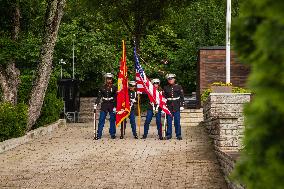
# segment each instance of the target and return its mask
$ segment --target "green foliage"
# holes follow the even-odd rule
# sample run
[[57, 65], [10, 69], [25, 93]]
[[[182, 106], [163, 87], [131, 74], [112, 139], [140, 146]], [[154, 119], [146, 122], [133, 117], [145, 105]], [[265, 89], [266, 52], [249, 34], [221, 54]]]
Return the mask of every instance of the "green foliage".
[[[121, 54], [121, 40], [125, 38], [126, 44], [130, 79], [134, 78], [133, 44], [132, 43], [133, 37], [139, 38], [140, 42], [138, 52], [143, 60], [141, 63], [149, 78], [157, 77], [161, 79], [162, 84], [167, 84], [163, 77], [168, 73], [176, 73], [178, 83], [182, 85], [187, 94], [195, 90], [196, 84], [196, 66], [198, 59], [198, 49], [203, 46], [221, 45], [225, 45], [225, 0], [163, 1], [138, 1], [134, 0], [112, 1], [91, 1], [87, 0], [75, 1], [68, 1], [65, 14], [63, 18], [55, 53], [54, 62], [56, 70], [60, 69], [58, 62], [62, 58], [68, 63], [63, 66], [64, 76], [69, 78], [72, 74], [72, 43], [74, 40], [75, 48], [75, 63], [76, 77], [82, 81], [82, 85], [80, 86], [81, 94], [86, 95], [94, 95], [94, 91], [103, 83], [103, 72], [110, 72], [117, 73]], [[233, 16], [237, 16], [238, 12], [238, 1], [234, 1], [233, 12]]]
[[[208, 99], [209, 96], [212, 91], [212, 89], [210, 88], [206, 89], [205, 89], [201, 95], [201, 101], [204, 102]], [[247, 89], [239, 87], [232, 87], [232, 93], [251, 93], [251, 91]], [[232, 86], [232, 83], [231, 83], [215, 82], [211, 84], [209, 85], [211, 86]]]
[[242, 153], [241, 161], [238, 164], [235, 174], [235, 178], [245, 185], [249, 189], [265, 189], [269, 188], [278, 189], [283, 189], [284, 167], [284, 95], [283, 91], [284, 87], [284, 54], [283, 50], [284, 38], [284, 2], [280, 0], [253, 0], [249, 1], [243, 1], [241, 8], [240, 18], [234, 22], [235, 24], [232, 30], [234, 33], [233, 37], [235, 46], [243, 62], [251, 64], [252, 70], [249, 80], [249, 86], [255, 93], [253, 100], [245, 109], [246, 122], [246, 126], [244, 142], [245, 148]]
[[57, 78], [53, 76], [50, 79], [50, 80], [46, 94], [41, 112], [41, 114], [39, 118], [36, 122], [36, 123], [33, 127], [33, 129], [52, 123], [56, 121], [60, 118], [60, 114], [63, 110], [63, 108], [64, 104], [62, 99], [57, 96]]
[[242, 88], [240, 87], [233, 87], [232, 89], [232, 93], [251, 93], [251, 90]]
[[[7, 64], [12, 58], [16, 60], [19, 67], [27, 66], [33, 64], [38, 61], [39, 54], [42, 34], [43, 30], [43, 22], [46, 8], [44, 0], [24, 0], [18, 1], [0, 0], [0, 38], [0, 49], [1, 47], [0, 56], [0, 64], [3, 65]], [[21, 24], [20, 33], [17, 41], [13, 41], [11, 37], [12, 35], [13, 18], [15, 3], [17, 2], [19, 3], [21, 19], [20, 20]]]
[[212, 91], [212, 89], [210, 88], [206, 89], [205, 89], [201, 95], [201, 101], [204, 102], [208, 99], [209, 96]]
[[29, 99], [29, 95], [31, 91], [32, 87], [33, 77], [30, 75], [21, 75], [20, 77], [21, 81], [18, 91], [18, 102], [19, 102], [23, 103], [28, 104]]
[[[48, 87], [41, 112], [41, 115], [34, 126], [33, 129], [49, 124], [59, 119], [60, 117], [60, 113], [62, 112], [63, 108], [63, 100], [59, 97], [57, 95], [57, 79], [56, 74], [53, 74], [50, 79]], [[18, 101], [22, 103], [28, 104], [30, 91], [31, 91], [32, 87], [33, 76], [31, 75], [22, 75], [21, 78], [21, 84], [19, 88], [18, 95]]]
[[6, 140], [10, 138], [13, 138], [21, 136], [25, 134], [27, 123], [27, 107], [24, 103], [20, 103], [16, 106], [13, 105], [9, 103], [0, 103], [0, 142]]
[[219, 82], [215, 82], [210, 85], [211, 86], [232, 86], [232, 83], [227, 83]]

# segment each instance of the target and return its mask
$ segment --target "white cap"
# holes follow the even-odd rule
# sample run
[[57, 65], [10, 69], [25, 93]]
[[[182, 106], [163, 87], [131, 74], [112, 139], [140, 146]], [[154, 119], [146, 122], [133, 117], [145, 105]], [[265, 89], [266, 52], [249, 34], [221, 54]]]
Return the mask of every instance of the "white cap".
[[113, 78], [114, 75], [111, 73], [105, 73], [104, 77], [109, 78]]
[[160, 84], [160, 80], [156, 78], [154, 80], [153, 78], [151, 82], [153, 83], [151, 84], [158, 83]]
[[175, 74], [167, 74], [166, 77], [166, 79], [173, 78], [177, 77], [176, 76]]
[[129, 81], [129, 85], [134, 86], [136, 85], [136, 82], [134, 81]]

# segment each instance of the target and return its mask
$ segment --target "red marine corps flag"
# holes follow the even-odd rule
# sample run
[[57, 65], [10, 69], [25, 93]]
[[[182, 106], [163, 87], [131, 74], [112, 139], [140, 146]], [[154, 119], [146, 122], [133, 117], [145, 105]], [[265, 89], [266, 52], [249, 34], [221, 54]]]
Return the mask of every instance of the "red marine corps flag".
[[118, 76], [118, 85], [117, 98], [116, 117], [116, 126], [120, 126], [118, 125], [127, 118], [130, 112], [130, 103], [128, 93], [128, 79], [126, 61], [126, 53], [124, 40], [121, 42], [123, 43], [123, 47], [122, 58], [120, 62], [120, 68]]

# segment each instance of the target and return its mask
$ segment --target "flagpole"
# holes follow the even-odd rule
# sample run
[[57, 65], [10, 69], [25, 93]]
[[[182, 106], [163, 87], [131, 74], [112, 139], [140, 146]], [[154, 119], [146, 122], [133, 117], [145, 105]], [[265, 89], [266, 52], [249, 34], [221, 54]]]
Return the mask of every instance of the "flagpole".
[[226, 83], [230, 83], [230, 59], [231, 55], [230, 48], [230, 38], [231, 22], [231, 0], [227, 0], [227, 8], [226, 25]]
[[139, 139], [140, 137], [140, 133], [141, 119], [140, 105], [140, 93], [138, 93], [138, 127]]

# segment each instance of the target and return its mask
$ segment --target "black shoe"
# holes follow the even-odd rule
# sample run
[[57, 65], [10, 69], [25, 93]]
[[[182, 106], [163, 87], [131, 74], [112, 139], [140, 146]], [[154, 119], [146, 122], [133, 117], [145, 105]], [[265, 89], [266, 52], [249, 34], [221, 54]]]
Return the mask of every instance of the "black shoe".
[[136, 135], [134, 135], [134, 139], [138, 139], [138, 136]]
[[117, 136], [113, 135], [112, 134], [111, 139], [115, 139], [116, 137]]
[[159, 140], [163, 140], [164, 138], [161, 136], [159, 136]]
[[146, 139], [148, 137], [145, 135], [143, 135], [141, 139]]
[[168, 140], [172, 138], [172, 136], [166, 136], [166, 140]]
[[120, 139], [123, 139], [125, 137], [121, 136], [120, 135]]
[[96, 136], [98, 137], [94, 137], [94, 140], [98, 140], [102, 138], [100, 137]]
[[182, 138], [183, 137], [179, 136], [178, 135], [177, 140], [182, 140]]

